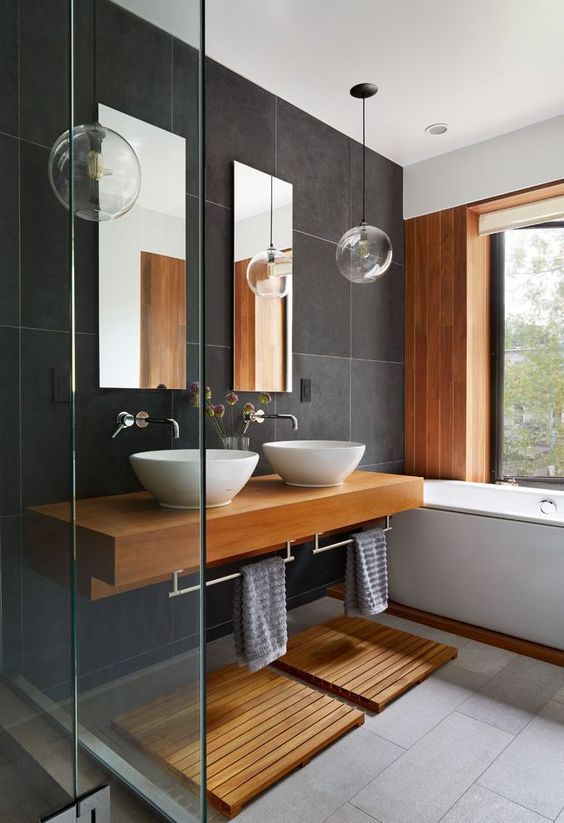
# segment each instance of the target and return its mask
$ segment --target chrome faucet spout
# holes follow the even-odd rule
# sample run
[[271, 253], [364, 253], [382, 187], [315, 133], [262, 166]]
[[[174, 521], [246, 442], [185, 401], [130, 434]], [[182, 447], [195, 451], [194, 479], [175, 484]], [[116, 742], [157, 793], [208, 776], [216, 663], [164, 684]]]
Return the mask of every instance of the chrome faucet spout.
[[267, 419], [287, 419], [291, 421], [293, 430], [297, 431], [299, 426], [297, 418], [293, 415], [289, 413], [266, 413], [262, 408], [255, 411], [245, 412], [243, 416], [246, 425], [245, 430], [246, 431], [251, 423], [262, 423]]
[[171, 426], [173, 433], [174, 440], [180, 437], [179, 423], [173, 418], [158, 418], [148, 417], [144, 419], [147, 424], [162, 424]]

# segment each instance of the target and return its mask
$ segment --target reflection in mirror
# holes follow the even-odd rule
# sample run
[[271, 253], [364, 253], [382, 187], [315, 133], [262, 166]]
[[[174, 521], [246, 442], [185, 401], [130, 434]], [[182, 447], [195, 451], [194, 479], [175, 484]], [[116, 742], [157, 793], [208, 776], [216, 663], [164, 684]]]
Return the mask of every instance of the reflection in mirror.
[[136, 151], [141, 167], [141, 189], [137, 202], [130, 211], [118, 220], [102, 223], [99, 227], [99, 314], [100, 336], [100, 386], [116, 388], [158, 388], [181, 389], [186, 387], [186, 229], [185, 206], [185, 139], [103, 105], [99, 105], [99, 122], [121, 133]]
[[[292, 185], [286, 182], [235, 161], [234, 171], [234, 389], [242, 391], [292, 391], [292, 278], [290, 270], [293, 252]], [[287, 294], [283, 297], [260, 296], [251, 290], [247, 277], [249, 265], [253, 258], [268, 250], [271, 244], [286, 256], [283, 273], [287, 286]]]

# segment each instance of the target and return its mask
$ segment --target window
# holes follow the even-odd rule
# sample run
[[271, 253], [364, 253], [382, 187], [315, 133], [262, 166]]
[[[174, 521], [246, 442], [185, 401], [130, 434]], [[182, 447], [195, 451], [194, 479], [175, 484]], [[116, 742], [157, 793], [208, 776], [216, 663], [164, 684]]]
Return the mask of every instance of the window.
[[494, 360], [493, 379], [493, 429], [492, 480], [515, 478], [522, 481], [537, 480], [543, 483], [564, 482], [564, 221], [555, 222], [503, 232], [492, 237], [492, 336]]

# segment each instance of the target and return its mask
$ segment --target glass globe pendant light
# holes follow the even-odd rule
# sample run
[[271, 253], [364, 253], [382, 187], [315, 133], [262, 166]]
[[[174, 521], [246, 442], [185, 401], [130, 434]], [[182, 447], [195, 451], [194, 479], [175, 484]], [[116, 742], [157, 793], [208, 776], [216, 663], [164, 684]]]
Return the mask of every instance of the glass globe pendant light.
[[379, 89], [374, 84], [362, 83], [351, 88], [350, 95], [363, 100], [363, 142], [362, 165], [362, 218], [359, 225], [347, 231], [341, 238], [338, 244], [336, 254], [336, 263], [341, 274], [347, 279], [355, 283], [368, 283], [373, 282], [387, 271], [392, 261], [392, 245], [389, 237], [384, 231], [367, 223], [365, 216], [366, 141], [365, 116], [366, 99], [375, 95]]
[[292, 266], [292, 259], [282, 251], [276, 249], [273, 243], [273, 178], [271, 175], [270, 180], [270, 242], [269, 247], [253, 256], [248, 265], [246, 275], [249, 288], [259, 297], [274, 299], [282, 298], [288, 295], [291, 286]]
[[71, 185], [74, 215], [90, 221], [100, 222], [120, 217], [130, 210], [138, 198], [141, 182], [141, 172], [137, 155], [129, 143], [118, 133], [95, 122], [91, 124], [81, 125], [72, 129], [72, 139], [68, 130], [60, 136], [52, 147], [49, 160], [49, 179], [53, 190], [59, 201], [69, 210], [70, 205]]
[[[87, 220], [97, 222], [109, 220], [122, 216], [132, 208], [138, 197], [141, 185], [141, 171], [138, 158], [132, 146], [120, 134], [96, 122], [77, 126], [61, 134], [54, 143], [49, 156], [48, 173], [50, 184], [58, 200], [68, 209], [72, 206], [74, 215]], [[96, 80], [96, 1], [93, 5], [93, 54], [94, 96], [95, 106], [97, 101]]]

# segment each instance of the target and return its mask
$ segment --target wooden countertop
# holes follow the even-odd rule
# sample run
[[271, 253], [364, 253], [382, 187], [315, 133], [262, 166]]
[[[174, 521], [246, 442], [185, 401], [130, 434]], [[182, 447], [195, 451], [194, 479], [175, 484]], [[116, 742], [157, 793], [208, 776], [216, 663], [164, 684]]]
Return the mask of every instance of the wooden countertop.
[[[316, 533], [337, 531], [370, 522], [386, 515], [421, 506], [423, 501], [423, 483], [422, 478], [357, 471], [342, 486], [330, 488], [302, 488], [286, 486], [277, 475], [253, 478], [229, 506], [206, 510], [206, 545], [207, 567], [211, 568], [266, 553], [284, 545], [286, 541], [304, 542]], [[95, 599], [163, 579], [176, 570], [197, 571], [199, 564], [199, 512], [161, 507], [149, 493], [138, 493], [86, 499], [77, 501], [77, 550], [80, 580], [92, 580], [87, 595]], [[70, 519], [69, 503], [35, 506], [31, 511], [39, 520], [38, 536], [45, 517], [66, 525]]]

